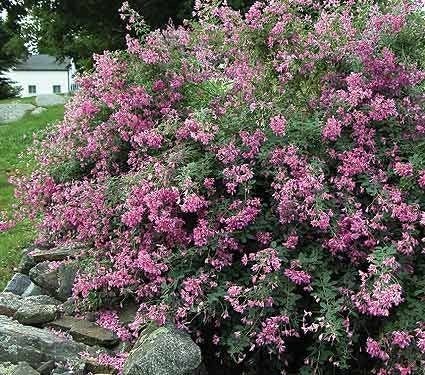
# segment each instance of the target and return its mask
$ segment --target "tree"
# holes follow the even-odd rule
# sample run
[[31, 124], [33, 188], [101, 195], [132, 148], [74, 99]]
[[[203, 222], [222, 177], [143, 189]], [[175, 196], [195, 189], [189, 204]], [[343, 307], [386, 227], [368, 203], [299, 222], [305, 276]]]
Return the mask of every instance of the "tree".
[[[20, 91], [11, 86], [11, 82], [3, 75], [1, 73], [8, 69], [12, 66], [24, 55], [26, 51], [23, 40], [20, 37], [16, 30], [13, 30], [13, 23], [9, 23], [7, 19], [0, 19], [0, 95], [0, 99], [16, 96]], [[1, 7], [0, 12], [3, 10]]]
[[[60, 0], [53, 2], [46, 0], [25, 0], [18, 4], [9, 4], [9, 8], [13, 8], [15, 19], [21, 21], [28, 15], [32, 15], [32, 21], [24, 25], [24, 31], [28, 38], [33, 37], [37, 42], [39, 51], [63, 58], [67, 56], [72, 57], [80, 69], [92, 66], [92, 53], [101, 53], [105, 50], [115, 50], [125, 48], [125, 38], [126, 30], [118, 11], [122, 2], [114, 0]], [[181, 23], [183, 19], [191, 17], [193, 0], [129, 0], [130, 6], [144, 16], [148, 25], [153, 29], [163, 26], [170, 20], [177, 24]], [[253, 1], [239, 0], [233, 0], [229, 3], [236, 8], [241, 9]]]

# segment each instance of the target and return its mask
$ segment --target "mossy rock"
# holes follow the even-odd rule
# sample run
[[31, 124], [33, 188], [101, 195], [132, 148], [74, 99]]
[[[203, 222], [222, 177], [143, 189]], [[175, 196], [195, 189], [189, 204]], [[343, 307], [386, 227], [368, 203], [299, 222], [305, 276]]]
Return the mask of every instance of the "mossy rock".
[[194, 343], [189, 335], [171, 326], [165, 326], [156, 329], [143, 332], [140, 338], [131, 352], [126, 362], [123, 374], [126, 375], [191, 375], [197, 370], [200, 365], [202, 360], [200, 348]]

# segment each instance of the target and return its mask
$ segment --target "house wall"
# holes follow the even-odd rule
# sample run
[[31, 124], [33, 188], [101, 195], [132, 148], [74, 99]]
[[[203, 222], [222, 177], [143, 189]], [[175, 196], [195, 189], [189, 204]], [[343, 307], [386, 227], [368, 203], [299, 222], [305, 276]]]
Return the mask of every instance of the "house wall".
[[[69, 83], [68, 80], [68, 71], [14, 71], [12, 70], [3, 74], [14, 82], [15, 86], [19, 86], [23, 88], [19, 96], [24, 97], [33, 96], [41, 94], [53, 94], [53, 85], [61, 85], [61, 93], [68, 93], [70, 89], [71, 84], [74, 83], [71, 72], [69, 72]], [[31, 85], [36, 85], [36, 94], [30, 94], [28, 86]]]

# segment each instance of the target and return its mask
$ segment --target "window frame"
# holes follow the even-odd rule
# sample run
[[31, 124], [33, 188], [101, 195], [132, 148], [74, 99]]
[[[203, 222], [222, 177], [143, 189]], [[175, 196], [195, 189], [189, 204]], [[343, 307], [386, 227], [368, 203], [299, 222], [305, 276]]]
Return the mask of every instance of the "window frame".
[[[54, 94], [59, 94], [63, 93], [61, 91], [61, 85], [52, 85], [53, 93]], [[57, 87], [59, 91], [54, 90], [56, 89]]]
[[28, 85], [28, 93], [31, 94], [36, 94], [37, 92], [37, 86], [35, 85]]

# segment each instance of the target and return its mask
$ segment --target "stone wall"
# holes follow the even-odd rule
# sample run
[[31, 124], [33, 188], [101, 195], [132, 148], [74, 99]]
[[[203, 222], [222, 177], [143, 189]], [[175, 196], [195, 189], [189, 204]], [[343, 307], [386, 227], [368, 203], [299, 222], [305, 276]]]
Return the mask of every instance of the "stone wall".
[[[191, 340], [190, 336], [169, 326], [142, 332], [136, 343], [131, 345], [121, 343], [115, 333], [99, 326], [95, 323], [93, 314], [85, 316], [75, 316], [76, 306], [72, 297], [72, 286], [78, 270], [78, 259], [87, 249], [82, 243], [62, 247], [36, 246], [24, 250], [17, 272], [0, 295], [0, 374], [15, 375], [52, 375], [117, 374], [118, 370], [99, 364], [95, 359], [103, 355], [113, 356], [123, 351], [129, 354], [122, 373], [126, 375], [184, 375], [207, 374], [201, 366], [201, 353], [199, 347]], [[136, 311], [133, 306], [129, 311], [133, 319]], [[130, 319], [127, 311], [126, 320]]]

